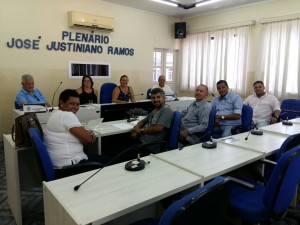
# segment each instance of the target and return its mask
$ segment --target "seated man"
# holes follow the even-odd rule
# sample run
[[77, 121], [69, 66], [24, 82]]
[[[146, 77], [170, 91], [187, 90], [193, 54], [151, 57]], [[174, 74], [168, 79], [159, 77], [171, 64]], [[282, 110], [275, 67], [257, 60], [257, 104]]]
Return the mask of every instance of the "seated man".
[[[163, 90], [159, 88], [154, 88], [151, 92], [151, 101], [155, 108], [149, 115], [142, 120], [138, 122], [136, 126], [134, 126], [131, 134], [134, 139], [138, 140], [142, 143], [157, 141], [163, 141], [167, 138], [172, 121], [173, 117], [173, 111], [169, 107], [165, 105], [165, 94]], [[160, 146], [156, 145], [148, 148], [152, 153], [159, 153], [161, 150]]]
[[180, 139], [183, 144], [195, 144], [200, 142], [203, 135], [208, 125], [210, 111], [211, 109], [209, 103], [207, 103], [206, 99], [208, 95], [208, 87], [203, 84], [199, 84], [196, 88], [194, 95], [196, 99], [196, 101], [190, 104], [187, 109], [183, 110], [181, 113], [181, 124]]
[[154, 85], [152, 88], [152, 89], [156, 88], [160, 88], [164, 90], [166, 96], [167, 95], [174, 95], [174, 93], [171, 89], [169, 85], [166, 84], [166, 79], [164, 75], [161, 75], [160, 77], [159, 75], [158, 84]]
[[96, 141], [96, 137], [94, 133], [85, 129], [78, 119], [75, 114], [78, 112], [80, 103], [79, 94], [74, 90], [70, 89], [66, 89], [59, 95], [59, 109], [52, 114], [47, 123], [44, 133], [44, 142], [47, 148], [47, 150], [53, 163], [55, 169], [60, 169], [66, 166], [82, 163], [89, 161], [99, 162], [103, 166], [108, 162], [109, 158], [102, 155], [85, 154], [84, 149], [84, 145], [88, 144], [92, 144]]
[[46, 102], [46, 100], [42, 93], [36, 88], [34, 88], [34, 80], [32, 76], [27, 74], [26, 74], [22, 76], [22, 80], [21, 85], [22, 83], [22, 89], [17, 93], [16, 98], [16, 102], [20, 108], [23, 108], [23, 105], [27, 103], [45, 103], [47, 106], [51, 106]]
[[219, 80], [217, 83], [217, 89], [220, 95], [221, 96], [214, 97], [212, 101], [212, 107], [216, 107], [216, 118], [214, 132], [217, 133], [221, 133], [221, 136], [224, 137], [231, 136], [231, 128], [237, 125], [241, 125], [241, 116], [243, 104], [243, 102], [240, 96], [234, 93], [230, 92], [229, 93], [229, 88], [227, 82], [224, 80]]
[[[261, 81], [256, 81], [253, 85], [254, 90], [255, 94], [249, 96], [245, 99], [244, 104], [247, 105], [251, 106], [253, 110], [253, 123], [257, 125], [257, 127], [260, 127], [268, 125], [271, 123], [276, 123], [281, 111], [280, 108], [279, 102], [275, 96], [267, 94], [265, 91], [265, 87], [263, 82]], [[272, 113], [273, 115], [275, 117], [272, 117]]]

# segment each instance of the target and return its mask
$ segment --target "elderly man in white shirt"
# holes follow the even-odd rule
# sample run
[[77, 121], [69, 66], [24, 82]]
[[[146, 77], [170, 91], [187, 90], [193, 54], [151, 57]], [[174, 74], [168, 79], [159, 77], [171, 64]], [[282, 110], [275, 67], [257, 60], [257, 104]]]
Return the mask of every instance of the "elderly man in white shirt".
[[261, 127], [277, 122], [277, 120], [281, 112], [279, 102], [275, 96], [267, 94], [265, 91], [265, 87], [263, 82], [261, 81], [255, 81], [253, 85], [254, 90], [255, 94], [249, 96], [245, 99], [244, 104], [251, 106], [253, 110], [253, 122], [258, 126], [256, 127]]
[[159, 75], [158, 84], [155, 84], [152, 88], [152, 89], [156, 88], [160, 88], [164, 90], [166, 96], [167, 95], [174, 95], [174, 93], [169, 85], [166, 84], [166, 77], [163, 75], [161, 75], [160, 77]]

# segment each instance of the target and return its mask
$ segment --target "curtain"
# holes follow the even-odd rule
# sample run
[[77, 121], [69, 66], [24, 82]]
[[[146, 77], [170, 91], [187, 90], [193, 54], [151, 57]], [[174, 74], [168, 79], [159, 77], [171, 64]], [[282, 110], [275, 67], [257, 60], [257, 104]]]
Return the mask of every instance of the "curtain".
[[227, 81], [230, 89], [234, 92], [244, 96], [246, 95], [247, 69], [248, 50], [250, 31], [250, 26], [244, 26], [242, 27], [238, 27], [206, 32], [192, 34], [188, 34], [185, 40], [183, 40], [181, 57], [182, 61], [182, 72], [180, 90], [183, 91], [193, 91], [197, 85], [204, 84], [208, 86], [209, 90], [216, 94], [217, 91], [216, 86], [216, 82], [222, 79]]
[[282, 99], [294, 97], [298, 98], [300, 97], [299, 93], [300, 81], [299, 76], [300, 54], [300, 19], [296, 19], [292, 20], [284, 21], [262, 24], [262, 42], [260, 50], [260, 57], [256, 75], [258, 80], [264, 81], [266, 87], [266, 91], [271, 94], [274, 94], [277, 98]]

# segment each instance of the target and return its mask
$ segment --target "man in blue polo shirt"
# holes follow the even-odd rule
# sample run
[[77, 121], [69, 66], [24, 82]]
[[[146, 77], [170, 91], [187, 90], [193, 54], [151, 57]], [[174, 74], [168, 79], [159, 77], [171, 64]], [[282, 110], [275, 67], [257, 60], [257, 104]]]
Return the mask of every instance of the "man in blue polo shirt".
[[22, 89], [17, 93], [16, 98], [16, 102], [20, 108], [23, 108], [23, 105], [27, 103], [45, 103], [47, 106], [51, 106], [46, 102], [46, 100], [42, 93], [36, 88], [34, 88], [34, 80], [32, 76], [27, 74], [26, 74], [22, 76], [22, 80], [21, 85], [22, 83]]
[[231, 128], [237, 125], [241, 125], [241, 116], [242, 112], [243, 102], [240, 96], [231, 92], [229, 92], [229, 88], [227, 82], [224, 80], [219, 80], [217, 83], [217, 89], [220, 95], [212, 99], [212, 107], [216, 107], [216, 117], [214, 133], [220, 133], [222, 137], [231, 136]]

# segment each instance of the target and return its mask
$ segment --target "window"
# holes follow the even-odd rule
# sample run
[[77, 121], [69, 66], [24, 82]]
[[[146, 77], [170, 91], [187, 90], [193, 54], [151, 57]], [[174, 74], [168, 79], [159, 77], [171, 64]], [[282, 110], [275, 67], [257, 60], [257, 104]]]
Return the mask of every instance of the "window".
[[166, 81], [169, 83], [173, 83], [174, 80], [176, 76], [175, 77], [176, 65], [176, 51], [161, 49], [155, 49], [153, 53], [153, 82], [157, 82], [160, 75], [165, 75], [166, 77]]
[[250, 26], [245, 26], [239, 27], [225, 29], [214, 31], [210, 31], [192, 34], [187, 35], [187, 39], [183, 40], [181, 59], [182, 57], [182, 73], [180, 91], [194, 91], [197, 85], [202, 84], [200, 83], [207, 85], [212, 92], [217, 92], [216, 87], [216, 82], [221, 79], [227, 81], [231, 90], [243, 96], [246, 96], [246, 91], [247, 73], [246, 73], [248, 53]]
[[264, 81], [268, 93], [274, 94], [277, 98], [281, 99], [293, 97], [299, 97], [300, 81], [299, 79], [300, 63], [299, 59], [300, 55], [300, 18], [292, 20], [268, 23], [262, 25], [262, 43], [260, 55], [261, 57], [257, 72], [257, 79]]
[[111, 77], [110, 68], [110, 64], [108, 63], [104, 63], [82, 62], [78, 62], [70, 61], [69, 64], [69, 77], [72, 78], [77, 78], [81, 79], [83, 75], [89, 75], [93, 77], [94, 78], [109, 78]]

